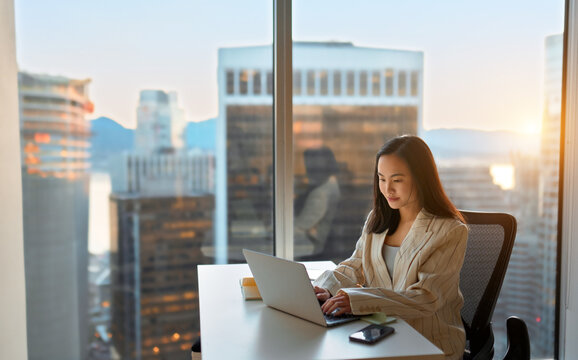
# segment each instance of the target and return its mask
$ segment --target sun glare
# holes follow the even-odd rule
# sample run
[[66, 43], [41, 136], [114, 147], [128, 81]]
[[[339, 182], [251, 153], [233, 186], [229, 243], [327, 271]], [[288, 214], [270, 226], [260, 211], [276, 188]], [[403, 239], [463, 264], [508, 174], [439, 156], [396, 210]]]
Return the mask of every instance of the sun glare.
[[528, 134], [540, 134], [541, 132], [541, 123], [538, 121], [529, 120], [525, 122], [521, 129], [522, 132]]
[[490, 173], [492, 176], [494, 184], [498, 185], [504, 190], [508, 190], [513, 189], [514, 185], [514, 169], [512, 165], [492, 165], [490, 168]]

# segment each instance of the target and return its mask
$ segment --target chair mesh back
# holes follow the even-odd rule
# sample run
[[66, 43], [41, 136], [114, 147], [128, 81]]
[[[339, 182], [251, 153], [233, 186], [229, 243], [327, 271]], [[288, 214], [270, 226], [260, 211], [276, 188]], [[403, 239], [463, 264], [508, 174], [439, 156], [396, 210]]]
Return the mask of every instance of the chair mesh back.
[[464, 298], [464, 305], [461, 311], [462, 317], [467, 326], [471, 327], [484, 294], [489, 284], [500, 254], [504, 240], [504, 229], [501, 225], [493, 224], [470, 224], [467, 247], [464, 264], [460, 274], [460, 288]]

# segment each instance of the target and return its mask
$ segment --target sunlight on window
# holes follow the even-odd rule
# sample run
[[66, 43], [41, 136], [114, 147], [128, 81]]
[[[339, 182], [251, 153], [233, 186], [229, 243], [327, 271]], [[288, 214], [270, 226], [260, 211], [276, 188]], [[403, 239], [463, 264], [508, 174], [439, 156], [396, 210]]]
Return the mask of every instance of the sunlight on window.
[[492, 165], [490, 168], [490, 172], [492, 176], [494, 184], [498, 185], [504, 190], [508, 190], [513, 189], [515, 183], [514, 180], [514, 169], [512, 165], [504, 165]]
[[528, 120], [524, 122], [524, 126], [519, 130], [522, 132], [528, 134], [540, 134], [542, 129], [541, 128], [541, 122], [535, 119], [528, 119]]

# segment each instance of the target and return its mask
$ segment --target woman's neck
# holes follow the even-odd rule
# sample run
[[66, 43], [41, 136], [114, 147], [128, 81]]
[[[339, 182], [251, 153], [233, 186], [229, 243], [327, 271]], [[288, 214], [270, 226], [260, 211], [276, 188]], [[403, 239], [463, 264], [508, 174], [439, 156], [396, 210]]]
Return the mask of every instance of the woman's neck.
[[405, 207], [400, 209], [400, 223], [402, 223], [413, 222], [421, 210], [423, 206], [416, 204], [416, 206], [409, 207]]

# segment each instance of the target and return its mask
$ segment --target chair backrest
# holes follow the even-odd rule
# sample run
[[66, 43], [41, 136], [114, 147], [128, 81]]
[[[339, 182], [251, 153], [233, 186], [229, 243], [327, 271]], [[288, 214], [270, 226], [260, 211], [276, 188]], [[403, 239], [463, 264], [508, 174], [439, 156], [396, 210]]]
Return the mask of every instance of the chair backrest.
[[467, 211], [461, 211], [467, 222], [469, 229], [468, 240], [464, 263], [460, 275], [460, 288], [464, 298], [464, 305], [461, 312], [463, 322], [465, 327], [469, 350], [472, 357], [485, 348], [486, 354], [493, 354], [493, 334], [491, 328], [491, 320], [506, 272], [515, 239], [517, 226], [515, 218], [509, 214]]

